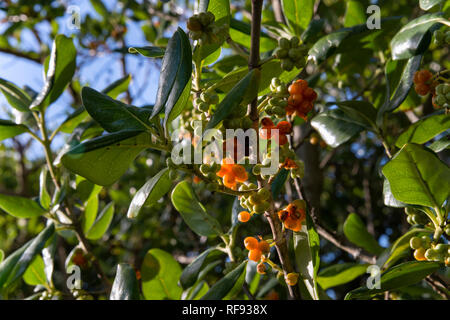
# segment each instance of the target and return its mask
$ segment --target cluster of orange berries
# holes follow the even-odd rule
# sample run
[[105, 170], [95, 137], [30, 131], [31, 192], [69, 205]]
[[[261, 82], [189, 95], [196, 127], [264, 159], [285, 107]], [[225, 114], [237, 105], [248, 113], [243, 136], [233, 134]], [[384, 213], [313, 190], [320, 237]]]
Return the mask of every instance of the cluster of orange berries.
[[260, 261], [263, 254], [267, 254], [270, 250], [270, 246], [268, 242], [261, 239], [259, 242], [258, 239], [254, 237], [246, 237], [244, 240], [244, 245], [247, 250], [249, 250], [248, 259], [254, 261], [254, 262], [258, 262]]
[[275, 139], [279, 145], [285, 145], [288, 141], [286, 136], [292, 132], [292, 126], [290, 122], [286, 121], [281, 121], [276, 126], [270, 118], [266, 117], [261, 120], [262, 127], [260, 131], [260, 139]]
[[310, 88], [306, 80], [300, 79], [289, 85], [288, 90], [290, 95], [288, 99], [288, 106], [286, 107], [286, 111], [287, 115], [295, 114], [301, 118], [306, 119], [306, 115], [313, 109], [315, 100], [317, 99], [317, 94], [314, 89]]
[[413, 81], [415, 86], [415, 90], [417, 94], [424, 96], [428, 94], [429, 92], [434, 91], [434, 85], [432, 80], [433, 76], [433, 74], [428, 70], [418, 70], [414, 75]]
[[450, 100], [450, 86], [447, 82], [440, 83], [433, 75], [429, 70], [418, 70], [414, 75], [413, 81], [415, 86], [415, 90], [417, 94], [424, 96], [431, 92], [432, 96], [432, 104], [434, 108], [439, 109], [443, 107], [448, 108]]
[[238, 183], [242, 183], [248, 180], [248, 174], [246, 170], [243, 166], [238, 164], [234, 164], [232, 159], [228, 158], [224, 158], [222, 162], [221, 169], [217, 172], [217, 176], [223, 179], [223, 183], [225, 187], [235, 190]]
[[305, 201], [301, 200], [296, 200], [291, 203], [285, 208], [279, 211], [278, 214], [279, 219], [283, 222], [285, 228], [292, 230], [297, 232], [301, 230], [302, 224], [304, 220], [305, 222], [306, 216], [306, 205]]

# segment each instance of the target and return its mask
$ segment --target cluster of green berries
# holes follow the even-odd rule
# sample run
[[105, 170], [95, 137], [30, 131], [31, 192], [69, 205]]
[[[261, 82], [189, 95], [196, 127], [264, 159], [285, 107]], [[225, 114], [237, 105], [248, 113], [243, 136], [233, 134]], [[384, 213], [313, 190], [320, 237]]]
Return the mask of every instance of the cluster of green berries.
[[435, 87], [435, 95], [433, 98], [433, 103], [441, 107], [449, 108], [450, 106], [450, 84], [446, 83], [442, 83]]
[[441, 30], [436, 30], [434, 33], [434, 43], [438, 46], [440, 46], [446, 44], [450, 44], [450, 30], [445, 31]]
[[279, 78], [273, 78], [271, 82], [270, 87], [271, 91], [270, 98], [264, 110], [269, 116], [274, 116], [278, 118], [284, 118], [286, 115], [286, 110], [285, 110], [288, 105], [288, 101], [287, 100], [289, 96], [288, 88], [286, 84], [282, 82]]
[[211, 191], [216, 191], [218, 188], [220, 181], [220, 179], [218, 179], [217, 172], [221, 169], [221, 165], [217, 163], [213, 162], [212, 164], [204, 164], [200, 165], [199, 170], [210, 182], [206, 183], [206, 188]]
[[410, 247], [414, 250], [414, 256], [416, 260], [421, 261], [434, 261], [443, 262], [448, 266], [450, 263], [450, 245], [441, 243], [433, 244], [431, 240], [428, 236], [423, 236], [421, 237], [412, 237], [410, 240]]
[[226, 129], [237, 129], [241, 128], [245, 130], [251, 128], [253, 124], [253, 122], [247, 115], [247, 106], [243, 105], [240, 105], [236, 107], [234, 111], [230, 113], [230, 114], [223, 122], [223, 127]]
[[172, 180], [176, 180], [178, 177], [178, 166], [173, 161], [171, 157], [168, 157], [166, 160], [166, 164], [169, 169], [169, 179]]
[[187, 23], [187, 27], [189, 30], [189, 36], [194, 40], [198, 40], [200, 44], [208, 44], [215, 43], [226, 36], [226, 26], [217, 26], [215, 22], [215, 15], [211, 12], [203, 12], [194, 15], [188, 19]]
[[405, 208], [405, 212], [407, 215], [407, 222], [412, 225], [418, 224], [422, 225], [426, 225], [430, 222], [428, 216], [427, 218], [426, 214], [421, 211], [411, 207], [407, 207]]
[[[270, 206], [270, 200], [271, 195], [269, 190], [265, 188], [262, 188], [257, 191], [252, 192], [248, 194], [240, 196], [240, 203], [243, 208], [248, 210], [253, 213], [261, 214], [268, 210]], [[257, 189], [257, 186], [253, 183], [244, 183], [239, 187], [239, 191], [248, 191]]]
[[194, 108], [199, 111], [204, 113], [208, 113], [210, 109], [211, 105], [216, 105], [219, 101], [219, 97], [215, 91], [211, 90], [207, 90], [203, 92], [202, 92], [198, 98], [194, 99]]
[[289, 40], [286, 38], [279, 38], [279, 48], [276, 49], [275, 56], [281, 60], [281, 66], [283, 70], [290, 71], [295, 67], [299, 69], [303, 68], [306, 64], [308, 49], [306, 45], [300, 43], [300, 39], [295, 36]]

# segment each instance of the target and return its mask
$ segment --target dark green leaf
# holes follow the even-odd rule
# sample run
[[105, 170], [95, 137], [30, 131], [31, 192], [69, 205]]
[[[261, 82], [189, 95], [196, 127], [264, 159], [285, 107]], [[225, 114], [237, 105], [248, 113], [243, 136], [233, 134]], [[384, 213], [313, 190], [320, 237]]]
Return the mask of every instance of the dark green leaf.
[[348, 117], [352, 119], [354, 123], [367, 128], [376, 128], [376, 123], [375, 125], [377, 111], [376, 110], [371, 103], [364, 101], [353, 100], [355, 101], [346, 101], [336, 102], [332, 103], [331, 101], [328, 105], [336, 104]]
[[209, 262], [216, 258], [223, 253], [215, 248], [210, 248], [205, 251], [201, 254], [183, 270], [180, 279], [180, 283], [182, 288], [186, 289], [194, 285], [197, 280], [198, 280], [198, 276], [200, 272], [205, 266]]
[[22, 112], [26, 112], [29, 111], [29, 107], [31, 103], [31, 98], [27, 92], [18, 87], [14, 84], [4, 79], [0, 78], [0, 90], [4, 95], [10, 105], [14, 108]]
[[164, 56], [165, 50], [159, 47], [151, 46], [146, 46], [142, 47], [129, 47], [128, 50], [129, 53], [138, 53], [146, 57], [155, 58], [161, 57]]
[[244, 272], [245, 272], [245, 268], [248, 261], [244, 261], [238, 266], [213, 285], [210, 289], [200, 300], [220, 300], [224, 298], [233, 288], [235, 284]]
[[120, 263], [117, 267], [116, 277], [115, 277], [110, 296], [110, 300], [140, 300], [139, 287], [138, 282], [136, 278], [136, 274], [134, 270], [130, 265], [124, 263]]
[[350, 213], [345, 222], [343, 227], [345, 235], [349, 241], [358, 246], [373, 254], [378, 255], [384, 250], [367, 230], [365, 225], [359, 216], [354, 213]]
[[108, 86], [104, 89], [101, 92], [107, 95], [113, 99], [116, 99], [118, 95], [127, 90], [129, 86], [131, 79], [131, 75], [127, 75], [115, 81]]

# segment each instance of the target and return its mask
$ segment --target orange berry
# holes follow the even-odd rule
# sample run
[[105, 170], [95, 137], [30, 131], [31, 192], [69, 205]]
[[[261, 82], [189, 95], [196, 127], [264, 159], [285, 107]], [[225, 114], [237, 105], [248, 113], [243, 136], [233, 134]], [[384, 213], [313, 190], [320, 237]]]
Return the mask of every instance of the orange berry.
[[247, 250], [253, 250], [258, 248], [258, 240], [256, 238], [252, 237], [246, 237], [244, 240], [244, 245]]
[[247, 172], [243, 166], [241, 165], [233, 165], [231, 171], [235, 177], [235, 180], [238, 182], [244, 182], [248, 180], [248, 176]]
[[302, 86], [294, 82], [295, 83], [293, 83], [288, 87], [288, 91], [290, 95], [298, 94], [302, 92], [303, 90]]
[[305, 89], [305, 90], [303, 94], [305, 98], [306, 99], [310, 101], [312, 101], [316, 99], [317, 98], [317, 94], [312, 88], [309, 88]]
[[285, 219], [284, 224], [285, 228], [295, 231], [297, 231], [297, 232], [301, 230], [301, 222], [299, 219], [295, 219], [290, 216], [289, 216]]
[[302, 103], [303, 100], [304, 102], [304, 96], [301, 94], [295, 94], [289, 97], [292, 97], [292, 100], [295, 105]]
[[230, 172], [226, 174], [225, 175], [223, 178], [223, 183], [227, 188], [234, 189], [236, 186], [236, 179], [233, 173]]
[[313, 136], [311, 136], [310, 141], [309, 139], [310, 144], [315, 145], [319, 142], [319, 138], [315, 135]]
[[197, 184], [201, 182], [202, 181], [201, 178], [200, 178], [196, 175], [194, 175], [193, 182]]
[[296, 112], [294, 105], [292, 104], [287, 104], [289, 105], [285, 108], [286, 112], [287, 115], [291, 115], [294, 114], [295, 110]]
[[270, 246], [267, 241], [263, 240], [258, 243], [258, 249], [263, 253], [268, 253], [270, 250]]
[[299, 275], [296, 273], [290, 273], [285, 276], [286, 283], [290, 286], [295, 286], [297, 284]]
[[292, 131], [292, 126], [290, 122], [286, 121], [282, 121], [277, 124], [276, 128], [279, 129], [280, 133], [283, 134], [290, 134]]
[[279, 212], [278, 210], [278, 216], [280, 220], [284, 222], [287, 218], [289, 215], [288, 211], [284, 210], [280, 210]]
[[415, 82], [413, 83], [424, 83], [431, 79], [433, 76], [433, 74], [428, 70], [420, 70], [415, 73], [413, 81]]
[[414, 256], [416, 260], [421, 261], [425, 261], [427, 260], [424, 255], [426, 250], [424, 249], [426, 248], [420, 248], [414, 251]]
[[261, 264], [260, 262], [257, 266], [257, 272], [260, 274], [266, 274], [266, 268], [265, 264], [261, 262]]
[[251, 217], [250, 213], [246, 211], [243, 211], [238, 214], [238, 220], [243, 223], [248, 222]]
[[430, 89], [430, 86], [426, 84], [422, 83], [418, 83], [417, 85], [416, 83], [415, 89], [416, 93], [423, 96], [429, 93]]
[[262, 254], [262, 252], [258, 249], [252, 249], [254, 250], [250, 250], [248, 256], [249, 259], [256, 262], [260, 261]]
[[285, 136], [287, 135], [280, 135], [278, 138], [278, 143], [279, 145], [283, 145], [287, 143], [288, 141], [287, 137]]
[[275, 129], [275, 127], [264, 127], [259, 130], [260, 135], [260, 138], [263, 139], [270, 139], [272, 137], [273, 133], [272, 129]]
[[263, 128], [266, 127], [273, 127], [274, 125], [273, 121], [270, 118], [266, 117], [261, 120], [261, 124]]

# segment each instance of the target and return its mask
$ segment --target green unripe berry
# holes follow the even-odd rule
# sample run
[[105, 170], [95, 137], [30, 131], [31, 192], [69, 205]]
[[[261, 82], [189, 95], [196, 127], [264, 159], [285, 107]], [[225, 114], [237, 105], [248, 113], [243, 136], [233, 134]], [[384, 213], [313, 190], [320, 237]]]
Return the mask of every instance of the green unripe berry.
[[439, 84], [438, 87], [437, 85], [435, 89], [436, 93], [436, 94], [441, 95], [445, 94], [444, 92], [446, 85], [444, 84]]
[[257, 186], [253, 183], [249, 183], [247, 184], [248, 190], [252, 190], [257, 188]]
[[427, 249], [424, 255], [426, 259], [430, 261], [434, 260], [436, 256], [436, 252], [432, 249]]
[[275, 54], [276, 58], [281, 59], [287, 58], [288, 57], [288, 53], [289, 49], [279, 48], [275, 51]]
[[447, 250], [447, 246], [444, 244], [441, 243], [437, 244], [434, 248], [434, 249], [436, 252], [442, 254], [440, 253], [445, 253]]
[[200, 167], [200, 172], [204, 175], [206, 176], [210, 171], [210, 167], [206, 164], [202, 164]]
[[209, 104], [205, 102], [203, 102], [198, 105], [198, 110], [202, 112], [207, 112], [209, 109]]
[[291, 48], [294, 48], [299, 46], [300, 42], [299, 38], [295, 36], [290, 39], [290, 44]]
[[214, 94], [211, 94], [210, 99], [210, 104], [214, 104], [214, 105], [218, 103], [219, 101], [219, 97], [216, 93], [212, 93]]
[[418, 213], [419, 214], [412, 215], [413, 219], [413, 220], [416, 224], [420, 224], [424, 225], [428, 223], [428, 218], [425, 216]]
[[242, 119], [242, 126], [244, 129], [248, 129], [252, 127], [253, 123], [253, 121], [248, 117], [246, 117]]
[[215, 20], [215, 16], [212, 12], [208, 11], [207, 13], [206, 11], [206, 15], [208, 19], [208, 24], [210, 24], [214, 22]]
[[219, 186], [215, 183], [208, 183], [206, 186], [206, 188], [210, 191], [217, 191], [218, 187]]
[[268, 189], [264, 188], [260, 189], [257, 193], [261, 198], [261, 199], [266, 200], [270, 198], [270, 191]]
[[293, 48], [291, 49], [290, 49], [288, 54], [290, 59], [294, 60], [295, 62], [298, 59], [302, 58], [302, 53], [300, 49], [298, 48]]
[[288, 39], [284, 38], [280, 38], [279, 41], [279, 47], [283, 49], [289, 49], [290, 47], [290, 41]]
[[422, 242], [424, 248], [430, 248], [431, 244], [431, 240], [430, 237], [426, 236], [422, 236], [421, 238]]
[[274, 77], [273, 79], [272, 77], [271, 84], [272, 86], [276, 88], [277, 87], [281, 84], [281, 80], [278, 78]]
[[294, 65], [294, 63], [289, 59], [282, 59], [281, 62], [281, 66], [283, 70], [290, 71], [293, 69]]
[[414, 225], [416, 223], [413, 221], [413, 217], [410, 215], [407, 216], [407, 221], [410, 225]]
[[200, 31], [189, 31], [189, 36], [194, 40], [198, 40], [202, 37], [203, 33]]
[[437, 95], [435, 98], [435, 103], [440, 106], [443, 106], [447, 101], [445, 96], [441, 95]]
[[249, 201], [251, 205], [255, 205], [260, 203], [262, 199], [258, 196], [258, 194], [254, 193], [256, 194], [252, 194], [249, 198]]
[[260, 175], [261, 171], [261, 165], [257, 164], [255, 165], [254, 165], [252, 169], [252, 173], [255, 175]]
[[448, 225], [446, 225], [444, 229], [444, 231], [446, 235], [450, 235], [450, 224]]
[[306, 66], [306, 58], [304, 57], [302, 57], [297, 60], [296, 60], [294, 64], [297, 69], [300, 69]]
[[421, 248], [422, 246], [422, 242], [421, 238], [417, 237], [412, 237], [410, 240], [410, 247], [415, 250]]
[[404, 209], [406, 214], [408, 215], [412, 215], [418, 212], [417, 211], [415, 208], [409, 207], [407, 207]]

